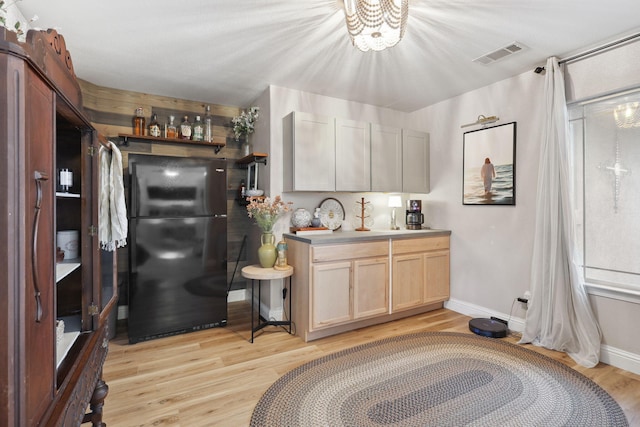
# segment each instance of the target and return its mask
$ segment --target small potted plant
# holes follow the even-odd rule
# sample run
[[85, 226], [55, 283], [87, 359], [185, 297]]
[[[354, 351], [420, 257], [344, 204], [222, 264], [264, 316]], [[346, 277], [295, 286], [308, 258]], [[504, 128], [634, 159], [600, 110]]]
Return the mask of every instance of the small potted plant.
[[252, 149], [249, 138], [249, 135], [253, 133], [255, 129], [255, 123], [259, 117], [259, 107], [253, 106], [246, 111], [242, 111], [240, 116], [233, 117], [232, 122], [236, 142], [240, 140], [240, 137], [245, 136], [245, 141], [242, 147], [242, 153], [244, 157], [252, 153]]

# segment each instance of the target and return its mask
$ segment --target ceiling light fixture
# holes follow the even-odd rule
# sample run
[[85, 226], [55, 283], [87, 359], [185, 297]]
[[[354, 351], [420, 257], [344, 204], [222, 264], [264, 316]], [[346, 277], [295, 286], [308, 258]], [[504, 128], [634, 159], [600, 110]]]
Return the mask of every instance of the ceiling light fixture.
[[363, 51], [373, 50], [378, 51], [394, 46], [401, 40], [405, 32], [408, 14], [408, 0], [345, 0], [345, 15], [348, 31], [354, 46]]

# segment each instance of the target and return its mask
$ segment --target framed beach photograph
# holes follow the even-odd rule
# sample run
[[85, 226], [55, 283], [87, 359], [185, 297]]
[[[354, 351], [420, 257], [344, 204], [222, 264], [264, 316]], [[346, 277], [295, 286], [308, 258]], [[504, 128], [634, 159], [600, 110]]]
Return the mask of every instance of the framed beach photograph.
[[515, 205], [516, 149], [516, 121], [504, 124], [463, 133], [463, 205]]

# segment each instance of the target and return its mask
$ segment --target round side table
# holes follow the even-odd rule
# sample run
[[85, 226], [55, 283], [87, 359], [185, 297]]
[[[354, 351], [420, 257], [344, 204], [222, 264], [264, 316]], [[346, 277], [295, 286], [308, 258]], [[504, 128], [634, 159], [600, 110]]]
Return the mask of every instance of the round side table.
[[[263, 268], [259, 265], [252, 265], [242, 268], [241, 273], [244, 278], [251, 279], [251, 338], [250, 342], [253, 343], [255, 331], [256, 332], [269, 325], [284, 326], [288, 326], [288, 333], [291, 334], [292, 330], [292, 301], [291, 277], [293, 274], [293, 267], [289, 266], [289, 268], [284, 270], [277, 270], [273, 268]], [[289, 320], [278, 321], [270, 320], [263, 320], [258, 312], [257, 325], [254, 326], [255, 299], [254, 298], [255, 281], [258, 280], [258, 311], [260, 305], [261, 297], [261, 283], [263, 280], [282, 279], [289, 278], [288, 294], [289, 304]]]

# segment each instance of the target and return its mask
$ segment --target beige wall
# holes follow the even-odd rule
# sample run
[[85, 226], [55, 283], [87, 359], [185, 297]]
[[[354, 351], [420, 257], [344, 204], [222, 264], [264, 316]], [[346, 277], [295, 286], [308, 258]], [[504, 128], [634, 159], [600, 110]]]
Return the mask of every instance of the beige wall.
[[[451, 299], [446, 307], [474, 316], [506, 316], [516, 325], [522, 322], [526, 313], [521, 305], [512, 302], [529, 289], [534, 227], [540, 140], [544, 76], [529, 72], [514, 77], [442, 102], [411, 114], [414, 123], [425, 123], [430, 133], [431, 147], [431, 171], [432, 189], [426, 205], [434, 223], [451, 230]], [[463, 133], [470, 128], [460, 129], [462, 124], [473, 122], [479, 114], [487, 116], [494, 115], [500, 117], [499, 123], [517, 122], [516, 163], [516, 205], [512, 207], [488, 206], [463, 206], [461, 201], [462, 179]], [[640, 374], [640, 341], [628, 338], [637, 336], [637, 326], [640, 315], [640, 302], [638, 298], [616, 299], [591, 292], [590, 299], [602, 331], [601, 361]]]

